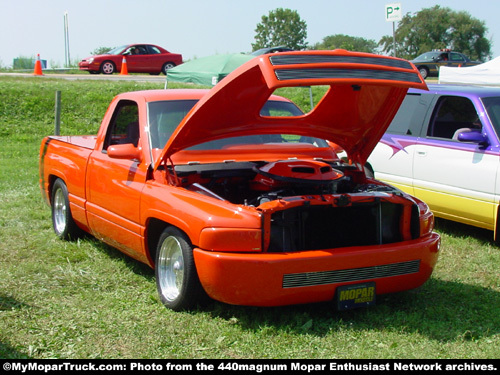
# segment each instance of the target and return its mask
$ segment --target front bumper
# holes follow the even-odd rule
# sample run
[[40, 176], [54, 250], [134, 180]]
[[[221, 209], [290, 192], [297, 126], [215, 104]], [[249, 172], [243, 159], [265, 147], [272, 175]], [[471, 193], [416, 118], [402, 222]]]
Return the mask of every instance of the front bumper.
[[81, 61], [78, 65], [79, 65], [79, 70], [86, 71], [99, 71], [100, 68], [100, 64], [98, 63], [89, 63], [85, 61]]
[[200, 281], [208, 295], [215, 300], [231, 304], [253, 306], [274, 306], [320, 302], [333, 300], [337, 287], [367, 281], [375, 281], [377, 294], [392, 293], [417, 288], [427, 281], [431, 275], [437, 261], [440, 244], [440, 236], [434, 232], [419, 239], [392, 244], [363, 247], [348, 247], [336, 249], [282, 253], [264, 253], [252, 254], [217, 252], [206, 251], [196, 248], [193, 253]]

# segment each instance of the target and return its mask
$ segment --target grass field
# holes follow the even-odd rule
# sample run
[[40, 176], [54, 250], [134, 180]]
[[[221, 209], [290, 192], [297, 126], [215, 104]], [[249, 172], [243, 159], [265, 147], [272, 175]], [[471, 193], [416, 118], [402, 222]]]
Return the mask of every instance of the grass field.
[[[38, 185], [38, 152], [41, 139], [54, 131], [54, 100], [56, 90], [60, 90], [62, 98], [61, 134], [87, 134], [96, 132], [110, 99], [119, 92], [141, 89], [162, 88], [155, 84], [126, 82], [66, 81], [38, 77], [18, 78], [0, 77], [0, 358], [327, 358], [331, 359], [376, 358], [446, 358], [487, 359], [500, 358], [500, 249], [492, 243], [492, 233], [438, 219], [436, 230], [443, 236], [442, 251], [432, 278], [418, 290], [381, 297], [373, 308], [338, 313], [328, 304], [267, 308], [237, 307], [214, 302], [199, 310], [177, 313], [164, 308], [157, 297], [153, 270], [90, 238], [75, 242], [62, 242], [52, 232], [49, 208], [43, 203]], [[307, 106], [309, 98], [306, 94], [296, 100]]]

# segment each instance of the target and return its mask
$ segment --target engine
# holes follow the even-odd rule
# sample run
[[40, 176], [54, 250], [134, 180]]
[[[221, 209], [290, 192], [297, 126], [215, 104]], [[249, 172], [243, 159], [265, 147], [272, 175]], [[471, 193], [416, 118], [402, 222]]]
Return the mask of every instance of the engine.
[[[269, 163], [239, 162], [190, 166], [176, 166], [176, 172], [183, 185], [189, 190], [221, 200], [254, 207], [269, 215], [271, 235], [268, 250], [272, 252], [309, 250], [353, 246], [362, 246], [396, 242], [406, 239], [418, 237], [420, 233], [418, 208], [414, 202], [407, 198], [397, 189], [366, 177], [365, 173], [356, 167], [340, 162], [328, 163], [323, 161], [307, 160], [287, 160]], [[269, 209], [275, 200], [280, 200], [285, 208]], [[403, 223], [409, 223], [405, 230]]]

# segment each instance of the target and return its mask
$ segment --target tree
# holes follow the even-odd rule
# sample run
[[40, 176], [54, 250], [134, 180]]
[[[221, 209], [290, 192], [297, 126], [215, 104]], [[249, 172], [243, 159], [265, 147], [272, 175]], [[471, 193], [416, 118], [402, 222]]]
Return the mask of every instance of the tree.
[[256, 31], [255, 41], [252, 45], [253, 51], [263, 48], [284, 45], [292, 49], [301, 50], [306, 48], [307, 44], [306, 40], [307, 36], [307, 23], [301, 19], [297, 11], [287, 9], [279, 8], [273, 11], [270, 11], [268, 16], [262, 16], [261, 23], [257, 24]]
[[90, 52], [91, 55], [98, 55], [105, 54], [113, 48], [107, 47], [99, 47], [94, 50], [95, 51]]
[[[487, 58], [491, 58], [491, 42], [486, 37], [487, 29], [484, 22], [474, 18], [464, 11], [454, 11], [449, 8], [437, 5], [431, 8], [423, 9], [413, 15], [407, 13], [399, 23], [395, 34], [396, 42], [396, 56], [408, 59], [412, 59], [423, 53], [433, 49], [448, 48], [465, 54], [473, 60], [485, 61]], [[379, 43], [385, 53], [393, 54], [393, 35], [383, 37]]]
[[311, 49], [322, 50], [345, 49], [347, 50], [361, 52], [376, 53], [377, 49], [377, 42], [374, 40], [368, 40], [364, 38], [360, 37], [355, 37], [342, 34], [337, 34], [325, 37], [324, 37], [322, 42], [314, 45]]

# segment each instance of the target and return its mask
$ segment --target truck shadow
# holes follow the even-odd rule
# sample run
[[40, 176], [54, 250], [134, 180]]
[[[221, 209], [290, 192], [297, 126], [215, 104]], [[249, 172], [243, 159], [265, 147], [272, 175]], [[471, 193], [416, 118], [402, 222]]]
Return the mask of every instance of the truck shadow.
[[[500, 292], [490, 288], [458, 282], [444, 280], [433, 277], [421, 287], [415, 290], [380, 296], [375, 307], [338, 312], [333, 303], [324, 303], [265, 308], [260, 307], [234, 306], [212, 301], [189, 313], [194, 314], [202, 313], [240, 325], [243, 329], [254, 331], [267, 327], [280, 331], [311, 335], [324, 336], [333, 331], [348, 330], [358, 331], [369, 330], [387, 330], [398, 332], [419, 333], [432, 339], [444, 342], [460, 339], [470, 341], [500, 334]], [[491, 232], [480, 230], [452, 222], [439, 220], [437, 229], [452, 236], [462, 237], [470, 235], [486, 244], [493, 242]], [[120, 258], [135, 273], [142, 276], [150, 282], [155, 283], [154, 271], [149, 267], [96, 240], [95, 245], [112, 258]]]
[[461, 283], [432, 279], [417, 290], [379, 296], [376, 306], [367, 308], [340, 312], [336, 311], [333, 303], [325, 303], [269, 308], [230, 306], [215, 302], [206, 308], [213, 316], [235, 322], [246, 330], [259, 330], [263, 327], [270, 327], [279, 331], [292, 332], [322, 337], [340, 330], [363, 331], [369, 330], [416, 333], [441, 342], [453, 341], [460, 338], [467, 342], [500, 334], [500, 293], [491, 289]]

